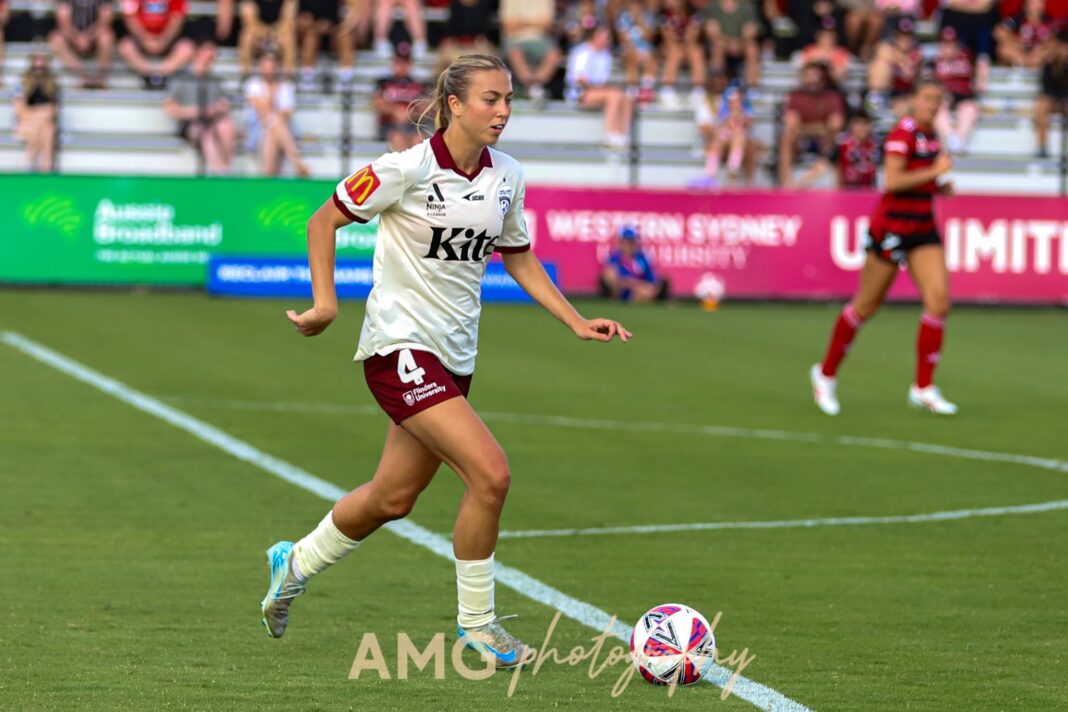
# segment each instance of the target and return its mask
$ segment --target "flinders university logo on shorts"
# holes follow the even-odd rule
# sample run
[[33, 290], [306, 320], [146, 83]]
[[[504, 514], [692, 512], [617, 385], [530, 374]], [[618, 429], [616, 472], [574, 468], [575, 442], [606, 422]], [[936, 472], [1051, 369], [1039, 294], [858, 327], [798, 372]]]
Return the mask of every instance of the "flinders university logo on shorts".
[[438, 385], [435, 381], [416, 388], [403, 394], [403, 399], [406, 405], [410, 407], [426, 399], [446, 391], [445, 386]]

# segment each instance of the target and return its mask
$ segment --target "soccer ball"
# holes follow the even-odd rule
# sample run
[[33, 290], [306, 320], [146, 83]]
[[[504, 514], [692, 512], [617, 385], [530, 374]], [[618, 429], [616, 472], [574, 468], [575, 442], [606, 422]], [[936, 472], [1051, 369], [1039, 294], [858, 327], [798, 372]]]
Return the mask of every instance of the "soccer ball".
[[632, 632], [630, 646], [633, 661], [643, 678], [651, 683], [661, 685], [689, 685], [697, 682], [711, 671], [715, 658], [715, 639], [709, 622], [698, 612], [682, 604], [663, 604], [650, 609], [639, 619]]

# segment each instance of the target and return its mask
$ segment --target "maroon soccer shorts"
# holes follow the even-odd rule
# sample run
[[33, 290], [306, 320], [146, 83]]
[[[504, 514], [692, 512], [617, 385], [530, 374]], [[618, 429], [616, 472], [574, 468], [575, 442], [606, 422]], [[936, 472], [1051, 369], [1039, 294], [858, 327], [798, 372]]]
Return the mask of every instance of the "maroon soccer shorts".
[[471, 375], [461, 376], [448, 371], [434, 354], [416, 349], [402, 349], [386, 355], [376, 355], [364, 361], [364, 373], [369, 389], [381, 407], [398, 426], [406, 419], [440, 403], [456, 397], [467, 397], [472, 379]]

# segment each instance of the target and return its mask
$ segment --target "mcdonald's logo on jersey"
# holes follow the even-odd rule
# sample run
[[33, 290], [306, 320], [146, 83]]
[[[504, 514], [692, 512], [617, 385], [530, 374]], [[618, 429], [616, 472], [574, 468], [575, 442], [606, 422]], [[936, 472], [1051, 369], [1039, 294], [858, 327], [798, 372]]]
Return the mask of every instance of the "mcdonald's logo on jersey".
[[380, 180], [373, 170], [372, 165], [367, 165], [349, 177], [344, 183], [347, 193], [354, 204], [358, 206], [363, 205], [368, 198], [381, 184]]

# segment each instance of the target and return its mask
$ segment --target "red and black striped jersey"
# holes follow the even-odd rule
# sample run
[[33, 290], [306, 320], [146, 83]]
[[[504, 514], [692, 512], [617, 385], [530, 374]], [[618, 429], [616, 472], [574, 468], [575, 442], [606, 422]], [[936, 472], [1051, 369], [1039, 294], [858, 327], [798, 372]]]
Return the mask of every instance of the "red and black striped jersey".
[[848, 135], [838, 141], [838, 158], [839, 184], [844, 187], [866, 187], [870, 188], [875, 186], [879, 161], [879, 147], [875, 140], [870, 137], [861, 141], [852, 136]]
[[[904, 191], [884, 193], [872, 217], [870, 230], [874, 236], [881, 237], [889, 233], [903, 237], [934, 232], [933, 197], [939, 191], [936, 181], [932, 180]], [[933, 164], [941, 149], [938, 137], [933, 128], [921, 126], [911, 116], [905, 116], [899, 121], [888, 135], [883, 148], [884, 157], [900, 156], [905, 158], [905, 171], [909, 172], [928, 168]]]

